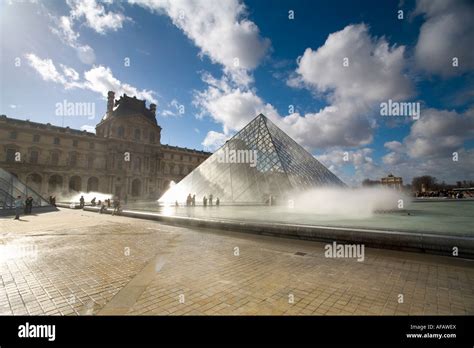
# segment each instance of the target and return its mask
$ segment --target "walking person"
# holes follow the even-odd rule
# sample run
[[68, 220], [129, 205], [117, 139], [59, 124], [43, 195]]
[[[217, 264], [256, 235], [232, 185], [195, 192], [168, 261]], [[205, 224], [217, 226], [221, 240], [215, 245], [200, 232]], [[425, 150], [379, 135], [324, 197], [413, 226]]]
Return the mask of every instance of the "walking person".
[[192, 197], [192, 206], [195, 206], [196, 205], [196, 201], [195, 198], [196, 200], [196, 195], [194, 194]]
[[120, 213], [120, 199], [116, 198], [118, 199], [115, 199], [113, 203], [114, 207], [114, 211], [113, 211], [112, 215], [115, 215]]
[[31, 196], [26, 199], [26, 204], [27, 214], [31, 214], [32, 213], [33, 199]]
[[23, 203], [21, 197], [22, 196], [17, 196], [17, 198], [14, 203], [15, 205], [15, 211], [16, 215], [14, 219], [16, 220], [20, 220], [20, 216], [22, 205], [23, 207]]
[[191, 194], [189, 193], [186, 199], [186, 206], [190, 206], [191, 205], [192, 197], [191, 199]]
[[83, 208], [85, 204], [85, 201], [83, 196], [81, 196], [80, 199], [80, 208]]
[[209, 196], [209, 206], [212, 206], [213, 202], [213, 196], [211, 193]]
[[207, 198], [205, 195], [203, 198], [203, 206], [206, 207], [207, 205]]
[[27, 196], [24, 202], [23, 209], [24, 207], [24, 215], [28, 215], [28, 210], [29, 200]]

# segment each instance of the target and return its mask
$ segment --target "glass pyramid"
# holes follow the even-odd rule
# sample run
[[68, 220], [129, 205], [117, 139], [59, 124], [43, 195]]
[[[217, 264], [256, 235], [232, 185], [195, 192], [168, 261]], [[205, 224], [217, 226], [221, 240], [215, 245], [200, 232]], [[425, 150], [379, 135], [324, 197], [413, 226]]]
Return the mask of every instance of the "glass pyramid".
[[10, 173], [0, 168], [0, 209], [9, 209], [14, 208], [14, 204], [15, 200], [18, 196], [22, 196], [23, 202], [30, 195], [33, 199], [33, 206], [37, 207], [42, 206], [47, 206], [50, 204], [36, 192], [22, 182]]
[[346, 186], [342, 181], [261, 113], [255, 118], [211, 156], [176, 185], [172, 186], [158, 201], [165, 203], [185, 203], [188, 194], [196, 195], [196, 204], [202, 204], [203, 197], [212, 194], [214, 200], [218, 197], [221, 203], [236, 204], [262, 204], [268, 201], [270, 195], [277, 201], [291, 199], [291, 192], [304, 190], [320, 186]]

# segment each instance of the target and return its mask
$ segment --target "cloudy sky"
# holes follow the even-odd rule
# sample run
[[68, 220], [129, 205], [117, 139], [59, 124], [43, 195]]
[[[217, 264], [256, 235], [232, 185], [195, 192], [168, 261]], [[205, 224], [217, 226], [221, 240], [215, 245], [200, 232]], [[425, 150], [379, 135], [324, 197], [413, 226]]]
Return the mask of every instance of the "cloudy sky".
[[[377, 179], [391, 172], [409, 182], [413, 176], [428, 174], [449, 182], [474, 178], [474, 2], [461, 0], [365, 1], [157, 0], [101, 1], [95, 0], [69, 1], [17, 1], [0, 0], [1, 69], [0, 113], [10, 117], [91, 130], [106, 111], [105, 95], [109, 89], [158, 104], [158, 122], [163, 127], [162, 142], [192, 148], [213, 150], [258, 114], [262, 112], [350, 185], [356, 185], [366, 178]], [[388, 101], [420, 103], [420, 119], [404, 116], [382, 116], [380, 104]], [[56, 115], [56, 104], [65, 102], [95, 103], [95, 118], [78, 115], [63, 117]]]

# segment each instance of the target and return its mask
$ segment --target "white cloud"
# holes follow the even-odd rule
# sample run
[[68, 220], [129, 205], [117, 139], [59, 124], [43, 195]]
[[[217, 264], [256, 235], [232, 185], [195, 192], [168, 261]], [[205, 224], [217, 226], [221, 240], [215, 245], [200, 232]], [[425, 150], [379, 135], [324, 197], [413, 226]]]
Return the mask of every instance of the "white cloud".
[[284, 117], [279, 125], [290, 135], [296, 140], [307, 147], [314, 148], [319, 148], [343, 146], [361, 146], [369, 144], [372, 140], [373, 127], [370, 119], [354, 106], [348, 103], [341, 103], [328, 106], [316, 112], [303, 115], [297, 113]]
[[176, 116], [176, 113], [170, 110], [166, 109], [164, 109], [161, 113], [161, 114], [163, 117]]
[[202, 143], [202, 144], [206, 149], [210, 151], [214, 151], [224, 144], [229, 137], [228, 135], [218, 132], [213, 131], [209, 131], [206, 136], [206, 137]]
[[172, 101], [168, 103], [168, 109], [164, 109], [161, 113], [162, 116], [167, 117], [178, 117], [184, 115], [185, 109], [184, 105], [180, 104], [177, 99], [173, 99]]
[[204, 1], [194, 0], [128, 0], [132, 4], [136, 4], [158, 13], [165, 14], [170, 17], [174, 25], [181, 29], [187, 37], [191, 39], [197, 47], [201, 49], [200, 55], [209, 57], [212, 62], [220, 64], [224, 67], [224, 72], [240, 85], [247, 85], [253, 81], [248, 72], [256, 67], [265, 56], [270, 46], [270, 40], [260, 36], [259, 28], [253, 22], [246, 18], [247, 14], [245, 5], [238, 0], [208, 0]]
[[85, 72], [84, 75], [85, 80], [84, 83], [85, 87], [100, 94], [105, 97], [107, 96], [107, 92], [111, 90], [116, 92], [119, 95], [126, 94], [130, 96], [135, 96], [140, 99], [145, 99], [152, 103], [158, 104], [158, 103], [154, 96], [156, 92], [149, 90], [140, 90], [135, 87], [121, 81], [114, 77], [110, 68], [102, 66], [97, 66]]
[[393, 151], [396, 152], [401, 152], [399, 151], [403, 150], [403, 144], [398, 141], [389, 141], [384, 144], [384, 147], [388, 148], [388, 149]]
[[80, 60], [85, 64], [93, 64], [95, 60], [95, 52], [89, 45], [80, 43], [79, 40], [80, 34], [74, 28], [75, 23], [82, 23], [100, 34], [104, 34], [108, 31], [115, 31], [123, 27], [123, 22], [129, 19], [120, 13], [110, 11], [106, 11], [104, 6], [95, 0], [68, 0], [67, 3], [70, 8], [69, 15], [57, 18], [50, 14], [48, 14], [54, 25], [49, 29], [55, 34], [66, 44], [75, 50]]
[[77, 72], [77, 71], [70, 67], [60, 64], [60, 65], [63, 70], [64, 75], [71, 79], [72, 80], [76, 81], [79, 80], [79, 75]]
[[30, 53], [25, 55], [25, 57], [30, 65], [38, 72], [45, 81], [51, 81], [62, 84], [67, 88], [67, 82], [65, 77], [61, 74], [57, 70], [51, 59], [42, 59], [34, 54]]
[[85, 64], [92, 64], [95, 60], [95, 53], [93, 49], [88, 45], [81, 44], [78, 39], [80, 35], [72, 29], [73, 24], [71, 18], [66, 16], [63, 16], [58, 19], [50, 15], [51, 18], [54, 24], [50, 29], [55, 34], [66, 44], [75, 50], [80, 60]]
[[228, 134], [233, 131], [239, 130], [257, 115], [262, 113], [269, 117], [277, 117], [277, 113], [272, 105], [264, 103], [262, 99], [256, 95], [253, 91], [240, 89], [239, 87], [233, 88], [225, 76], [221, 80], [217, 80], [207, 74], [203, 78], [210, 86], [204, 91], [195, 93], [193, 104], [201, 109], [206, 114], [210, 115], [214, 120], [223, 125], [224, 134]]
[[395, 175], [403, 177], [404, 183], [410, 183], [414, 176], [430, 175], [436, 177], [439, 182], [444, 181], [448, 183], [454, 183], [459, 180], [471, 180], [474, 174], [474, 149], [462, 149], [458, 150], [459, 158], [457, 162], [453, 161], [451, 156], [424, 158], [410, 158], [401, 154], [400, 160], [397, 159], [392, 163], [389, 158], [396, 155], [388, 154], [385, 166], [387, 172], [393, 172]]
[[[298, 69], [289, 84], [307, 88], [315, 94], [322, 94], [330, 104], [318, 111], [303, 114], [295, 113], [286, 116], [280, 115], [274, 107], [260, 98], [254, 89], [234, 85], [232, 80], [224, 75], [221, 79], [216, 79], [206, 73], [202, 79], [210, 86], [204, 91], [196, 93], [194, 103], [215, 120], [223, 125], [223, 130], [226, 135], [231, 131], [238, 130], [259, 113], [263, 113], [274, 121], [299, 143], [310, 148], [318, 148], [344, 146], [364, 146], [371, 142], [375, 122], [374, 117], [375, 109], [382, 100], [407, 98], [413, 95], [412, 83], [404, 74], [406, 63], [404, 56], [404, 47], [391, 47], [384, 38], [374, 38], [369, 35], [367, 26], [362, 24], [349, 26], [338, 32], [329, 35], [324, 45], [314, 51], [309, 47], [298, 61]], [[345, 68], [342, 63], [344, 57], [349, 57], [349, 67]]]
[[[310, 147], [349, 146], [361, 146], [371, 142], [375, 121], [373, 117], [376, 106], [382, 101], [408, 98], [413, 95], [413, 86], [405, 74], [406, 62], [404, 56], [405, 46], [391, 47], [385, 38], [371, 37], [365, 24], [347, 26], [342, 30], [329, 35], [324, 45], [315, 50], [307, 48], [302, 56], [298, 58], [298, 67], [294, 75], [288, 82], [290, 86], [307, 88], [316, 95], [325, 97], [330, 105], [317, 112], [304, 115], [294, 114], [284, 118], [283, 122], [290, 127], [289, 132]], [[344, 58], [348, 58], [348, 66], [344, 66]]]
[[386, 155], [382, 157], [382, 159], [383, 163], [384, 163], [391, 166], [396, 165], [402, 162], [403, 159], [401, 154], [396, 152], [391, 152]]
[[[458, 180], [472, 179], [474, 172], [474, 149], [464, 149], [464, 142], [474, 139], [474, 107], [462, 113], [447, 110], [427, 109], [422, 110], [420, 119], [412, 124], [409, 135], [405, 137], [402, 143], [397, 141], [391, 141], [384, 144], [387, 149], [392, 150], [386, 155], [382, 159], [387, 169], [405, 177], [408, 181], [415, 176], [424, 175], [435, 175], [438, 179], [453, 183]], [[457, 153], [458, 161], [453, 161], [453, 152]]]
[[[373, 152], [371, 148], [364, 147], [356, 150], [346, 150], [341, 148], [333, 149], [315, 157], [335, 174], [343, 180], [346, 184], [355, 186], [359, 185], [361, 181], [367, 178], [379, 178], [387, 174], [386, 173], [385, 169], [375, 163], [372, 156]], [[352, 171], [346, 171], [347, 168], [352, 168]]]
[[51, 59], [42, 59], [31, 53], [25, 55], [29, 63], [40, 75], [46, 81], [51, 81], [63, 85], [66, 89], [75, 88], [87, 89], [100, 94], [105, 98], [110, 90], [114, 91], [119, 95], [126, 94], [131, 96], [135, 96], [140, 99], [144, 99], [152, 103], [158, 104], [157, 100], [153, 97], [157, 94], [153, 91], [145, 89], [141, 90], [117, 79], [113, 74], [110, 68], [102, 66], [96, 66], [84, 73], [84, 79], [80, 80], [79, 75], [73, 68], [60, 64], [64, 74], [59, 72]]
[[421, 118], [414, 123], [411, 128], [410, 134], [405, 138], [404, 143], [406, 150], [410, 157], [415, 158], [438, 157], [451, 156], [452, 152], [461, 148], [466, 140], [474, 138], [474, 108], [470, 108], [464, 113], [460, 114], [454, 111], [431, 109], [422, 110]]
[[115, 31], [122, 28], [123, 22], [128, 19], [122, 13], [112, 12], [113, 11], [106, 12], [105, 8], [95, 0], [70, 0], [66, 3], [71, 7], [70, 17], [75, 20], [78, 20], [84, 17], [86, 25], [100, 34], [104, 34], [108, 31]]
[[[364, 105], [383, 101], [389, 98], [393, 100], [408, 98], [412, 95], [412, 88], [410, 80], [405, 76], [404, 71], [406, 63], [404, 57], [405, 46], [390, 47], [385, 38], [374, 38], [369, 35], [368, 28], [365, 24], [349, 25], [342, 30], [329, 35], [325, 43], [315, 51], [308, 47], [302, 56], [298, 58], [298, 66], [295, 77], [288, 82], [293, 85], [298, 84], [303, 85], [316, 93], [328, 93], [331, 102], [350, 101], [356, 105]], [[348, 58], [348, 67], [343, 66], [343, 58]]]
[[369, 144], [372, 140], [372, 126], [370, 121], [364, 114], [358, 114], [352, 105], [345, 103], [326, 107], [318, 112], [303, 115], [296, 113], [286, 116], [281, 116], [272, 104], [264, 102], [253, 90], [243, 90], [238, 87], [234, 88], [221, 79], [212, 83], [205, 91], [195, 92], [194, 105], [204, 110], [201, 116], [208, 114], [217, 122], [222, 124], [224, 134], [239, 130], [261, 112], [268, 117], [303, 146], [311, 148], [318, 148], [336, 146], [355, 146]]
[[[474, 35], [474, 4], [468, 0], [445, 0], [441, 1], [423, 0], [418, 0], [414, 15], [423, 15], [426, 20], [421, 27], [419, 37], [415, 49], [415, 59], [419, 68], [429, 73], [438, 74], [445, 77], [460, 74], [474, 69], [474, 51], [472, 43]], [[452, 61], [453, 57], [459, 58], [459, 67], [453, 67]]]

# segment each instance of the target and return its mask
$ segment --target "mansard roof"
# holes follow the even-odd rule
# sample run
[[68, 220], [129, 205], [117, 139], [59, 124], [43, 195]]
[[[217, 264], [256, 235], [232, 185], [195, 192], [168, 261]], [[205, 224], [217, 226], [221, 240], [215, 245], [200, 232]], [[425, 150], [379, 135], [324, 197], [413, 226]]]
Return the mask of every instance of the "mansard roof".
[[[136, 97], [130, 97], [125, 94], [115, 101], [113, 110], [110, 116], [115, 117], [124, 117], [139, 114], [143, 115], [147, 119], [154, 123], [152, 124], [158, 125], [156, 118], [155, 111], [151, 107], [149, 108], [146, 107], [146, 100], [137, 99]], [[103, 120], [107, 119], [109, 116], [108, 112], [104, 117]]]

